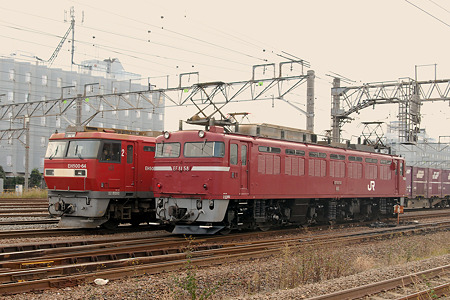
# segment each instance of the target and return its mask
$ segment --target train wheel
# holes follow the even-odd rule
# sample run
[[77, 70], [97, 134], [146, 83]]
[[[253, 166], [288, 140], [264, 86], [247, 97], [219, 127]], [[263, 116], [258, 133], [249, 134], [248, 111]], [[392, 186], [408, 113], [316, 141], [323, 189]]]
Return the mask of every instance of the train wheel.
[[106, 229], [111, 230], [117, 229], [117, 228], [119, 224], [119, 220], [115, 219], [109, 219], [109, 220], [101, 225], [102, 227]]
[[224, 228], [218, 232], [222, 235], [227, 235], [231, 232], [231, 228], [230, 227], [226, 227]]
[[260, 231], [265, 232], [271, 229], [273, 227], [269, 224], [260, 224], [257, 226]]
[[130, 222], [132, 227], [137, 227], [142, 223], [141, 220], [133, 220]]

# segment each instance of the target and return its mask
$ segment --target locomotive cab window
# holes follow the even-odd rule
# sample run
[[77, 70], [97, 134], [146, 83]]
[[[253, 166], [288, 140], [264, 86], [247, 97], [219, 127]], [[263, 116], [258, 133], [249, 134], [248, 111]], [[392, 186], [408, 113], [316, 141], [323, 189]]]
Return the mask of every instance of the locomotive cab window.
[[180, 155], [181, 147], [180, 143], [159, 143], [156, 145], [156, 149], [155, 158], [172, 158], [179, 157]]
[[70, 140], [69, 143], [66, 157], [69, 158], [77, 158], [81, 159], [90, 158], [97, 158], [99, 147], [100, 149], [100, 141], [98, 140]]
[[187, 157], [224, 157], [225, 151], [225, 147], [223, 142], [209, 142], [205, 140], [204, 142], [188, 142], [184, 144], [184, 156]]
[[64, 157], [67, 142], [65, 141], [50, 141], [48, 144], [47, 150], [46, 151], [45, 158], [51, 159], [56, 158], [60, 158]]
[[103, 162], [113, 162], [120, 163], [121, 153], [121, 143], [119, 142], [104, 142], [102, 146], [102, 149], [100, 155], [100, 161]]

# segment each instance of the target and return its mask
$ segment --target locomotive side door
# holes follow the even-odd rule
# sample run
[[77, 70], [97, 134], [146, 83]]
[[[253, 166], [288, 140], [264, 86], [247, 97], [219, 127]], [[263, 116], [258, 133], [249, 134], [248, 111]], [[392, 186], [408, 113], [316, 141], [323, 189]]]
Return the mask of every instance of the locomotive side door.
[[395, 194], [400, 194], [400, 187], [402, 184], [402, 182], [404, 174], [404, 165], [402, 161], [396, 159], [394, 164], [395, 172]]
[[240, 194], [243, 195], [248, 195], [249, 193], [248, 187], [249, 177], [249, 144], [244, 142], [240, 142], [240, 154], [241, 152], [240, 159]]
[[126, 189], [129, 190], [134, 190], [136, 189], [135, 176], [136, 169], [135, 167], [136, 161], [134, 153], [135, 153], [135, 143], [131, 142], [124, 142], [124, 147], [122, 150], [122, 158], [124, 159], [125, 163], [125, 178], [124, 180]]

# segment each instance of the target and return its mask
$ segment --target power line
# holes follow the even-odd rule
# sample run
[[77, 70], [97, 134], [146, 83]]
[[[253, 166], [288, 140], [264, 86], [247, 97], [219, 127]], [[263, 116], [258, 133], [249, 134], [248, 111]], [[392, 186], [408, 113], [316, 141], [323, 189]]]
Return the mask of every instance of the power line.
[[447, 26], [450, 27], [450, 24], [447, 23], [438, 18], [432, 14], [423, 9], [407, 0], [405, 0], [406, 2], [420, 10], [433, 18]]
[[434, 1], [432, 0], [427, 0], [431, 2], [440, 8], [449, 13], [450, 13], [450, 11], [445, 8], [442, 6], [438, 4]]

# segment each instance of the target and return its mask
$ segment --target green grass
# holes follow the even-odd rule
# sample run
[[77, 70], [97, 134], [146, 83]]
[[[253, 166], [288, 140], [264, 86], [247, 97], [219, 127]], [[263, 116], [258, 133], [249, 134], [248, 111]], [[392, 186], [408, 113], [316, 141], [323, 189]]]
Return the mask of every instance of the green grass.
[[6, 191], [0, 194], [0, 198], [23, 198], [27, 199], [36, 198], [47, 198], [47, 189], [37, 189], [33, 188], [23, 192], [22, 195], [17, 195], [15, 191]]

